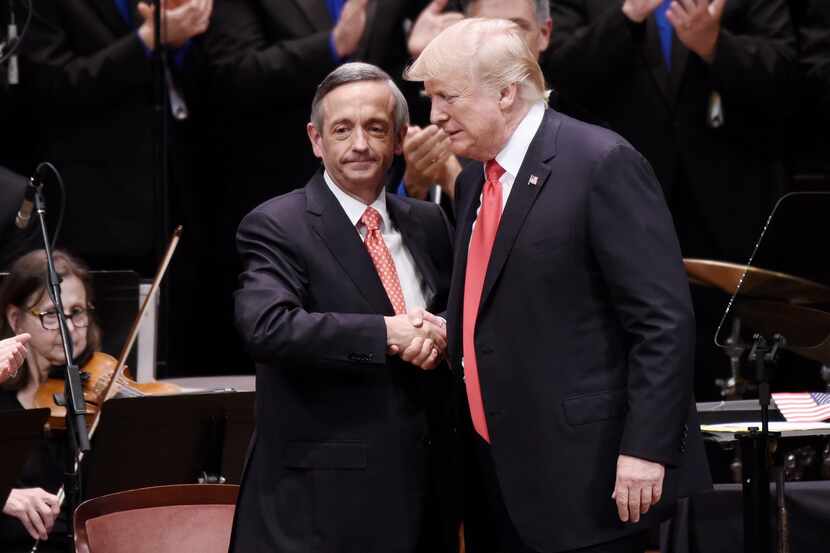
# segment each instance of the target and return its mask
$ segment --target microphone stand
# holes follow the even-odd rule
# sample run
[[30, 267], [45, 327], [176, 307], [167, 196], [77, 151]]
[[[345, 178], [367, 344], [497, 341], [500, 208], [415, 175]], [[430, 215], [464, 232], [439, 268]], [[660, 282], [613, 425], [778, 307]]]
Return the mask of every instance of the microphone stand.
[[[75, 364], [73, 343], [69, 333], [61, 295], [61, 278], [56, 271], [45, 218], [46, 212], [45, 202], [42, 192], [43, 184], [38, 181], [35, 185], [35, 202], [46, 255], [49, 286], [49, 292], [57, 313], [60, 333], [66, 361], [65, 384], [63, 397], [56, 393], [56, 404], [66, 406], [67, 452], [65, 460], [65, 483], [66, 497], [69, 513], [73, 513], [81, 500], [81, 479], [78, 461], [81, 454], [91, 450], [85, 417], [86, 412], [79, 367]], [[70, 549], [74, 541], [73, 530], [71, 522], [68, 526]]]

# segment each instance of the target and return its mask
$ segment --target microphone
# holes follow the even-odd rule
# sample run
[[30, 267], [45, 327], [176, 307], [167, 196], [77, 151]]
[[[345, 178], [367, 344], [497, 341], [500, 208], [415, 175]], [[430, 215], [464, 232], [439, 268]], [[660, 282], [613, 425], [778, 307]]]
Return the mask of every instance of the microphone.
[[24, 229], [28, 227], [33, 209], [36, 192], [38, 191], [38, 187], [34, 175], [28, 181], [21, 206], [15, 219], [15, 224], [18, 229]]

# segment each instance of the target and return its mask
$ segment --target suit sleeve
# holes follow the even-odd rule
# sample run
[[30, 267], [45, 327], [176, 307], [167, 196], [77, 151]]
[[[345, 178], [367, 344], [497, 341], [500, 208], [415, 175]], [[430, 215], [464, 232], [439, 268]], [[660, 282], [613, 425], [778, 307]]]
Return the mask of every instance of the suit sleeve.
[[211, 68], [211, 80], [212, 88], [219, 98], [232, 99], [236, 108], [255, 107], [265, 102], [274, 102], [289, 98], [311, 98], [317, 85], [336, 65], [330, 49], [330, 30], [293, 38], [272, 39], [266, 26], [269, 22], [268, 17], [254, 0], [223, 0], [215, 3], [210, 26], [205, 38], [205, 48]]
[[48, 99], [48, 105], [59, 106], [93, 106], [116, 103], [123, 94], [141, 86], [150, 87], [152, 80], [151, 65], [141, 42], [136, 33], [128, 33], [106, 47], [91, 54], [83, 54], [75, 50], [61, 11], [66, 8], [65, 3], [52, 0], [34, 0], [34, 12], [30, 28], [23, 43], [22, 52], [32, 73], [32, 77], [39, 94]]
[[631, 22], [621, 11], [621, 3], [609, 2], [609, 8], [596, 18], [589, 18], [584, 0], [559, 0], [551, 3], [551, 13], [554, 24], [550, 47], [542, 61], [546, 76], [555, 88], [560, 88], [575, 98], [591, 97], [597, 94], [607, 94], [606, 85], [611, 85], [624, 75], [633, 71], [637, 53], [645, 33], [644, 25]]
[[671, 217], [665, 204], [659, 184], [647, 162], [629, 145], [616, 145], [594, 167], [589, 206], [589, 230], [591, 242], [617, 316], [628, 336], [628, 406], [620, 453], [671, 465], [678, 463], [684, 425], [692, 399], [693, 379], [694, 321], [688, 283]]
[[308, 295], [308, 275], [303, 261], [291, 241], [291, 235], [273, 218], [260, 211], [255, 211], [244, 219], [237, 234], [237, 247], [245, 268], [240, 278], [241, 287], [235, 294], [235, 317], [237, 328], [247, 349], [255, 361], [272, 365], [295, 365], [304, 369], [324, 369], [353, 368], [356, 364], [381, 368], [386, 365], [386, 331], [383, 315], [346, 313], [319, 313], [306, 310]]
[[747, 0], [745, 4], [746, 10], [742, 17], [742, 30], [721, 28], [711, 69], [717, 88], [723, 96], [725, 116], [729, 125], [730, 112], [736, 109], [749, 120], [759, 119], [785, 124], [796, 108], [794, 87], [797, 65], [796, 41], [788, 7], [783, 0]]

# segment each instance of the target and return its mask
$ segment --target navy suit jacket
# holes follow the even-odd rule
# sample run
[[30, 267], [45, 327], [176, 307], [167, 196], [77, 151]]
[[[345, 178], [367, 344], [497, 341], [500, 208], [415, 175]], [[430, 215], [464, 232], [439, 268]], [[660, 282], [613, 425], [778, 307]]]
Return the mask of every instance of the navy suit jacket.
[[[671, 219], [659, 185], [648, 163], [623, 139], [609, 130], [589, 125], [548, 109], [525, 157], [504, 210], [488, 266], [475, 331], [475, 349], [495, 469], [508, 513], [525, 544], [544, 553], [585, 547], [637, 531], [661, 514], [657, 508], [637, 525], [621, 524], [612, 498], [617, 458], [620, 453], [664, 463], [668, 468], [662, 505], [669, 507], [677, 495], [708, 486], [708, 473], [692, 397], [694, 322], [689, 289]], [[449, 358], [455, 372], [461, 373], [461, 339], [464, 280], [469, 240], [484, 180], [481, 164], [469, 165], [459, 176], [456, 191], [457, 238], [448, 313]], [[464, 525], [471, 543], [476, 540], [476, 524]], [[467, 492], [466, 503], [475, 505], [475, 485]]]
[[[446, 490], [447, 441], [451, 435], [450, 378], [446, 365], [428, 372], [386, 355], [386, 333], [383, 316], [395, 314], [373, 264], [353, 225], [318, 171], [306, 187], [275, 198], [259, 206], [243, 220], [236, 239], [245, 268], [236, 298], [236, 323], [256, 366], [256, 431], [245, 468], [236, 515], [231, 551], [258, 552], [360, 551], [384, 553], [447, 550], [455, 540], [445, 503], [437, 499], [437, 485]], [[388, 211], [432, 294], [431, 310], [444, 310], [448, 293], [452, 233], [438, 205], [387, 194]]]

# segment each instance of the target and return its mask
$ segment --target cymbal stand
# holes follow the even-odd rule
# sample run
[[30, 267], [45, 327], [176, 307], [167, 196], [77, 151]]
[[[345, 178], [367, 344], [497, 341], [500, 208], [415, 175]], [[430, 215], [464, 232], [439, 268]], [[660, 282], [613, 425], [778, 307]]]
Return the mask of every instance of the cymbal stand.
[[[769, 408], [771, 400], [769, 380], [778, 361], [779, 351], [785, 344], [785, 339], [779, 334], [774, 335], [770, 341], [756, 333], [747, 361], [754, 364], [758, 386], [761, 415], [761, 431], [751, 427], [750, 432], [738, 432], [736, 437], [740, 445], [743, 471], [742, 483], [743, 487], [744, 547], [745, 553], [771, 552], [771, 540], [769, 518], [771, 505], [770, 488], [770, 464], [771, 448], [781, 434], [769, 432]], [[780, 493], [783, 494], [783, 481], [779, 479]], [[785, 529], [780, 524], [778, 530], [779, 534]], [[779, 543], [784, 540], [779, 536]]]

